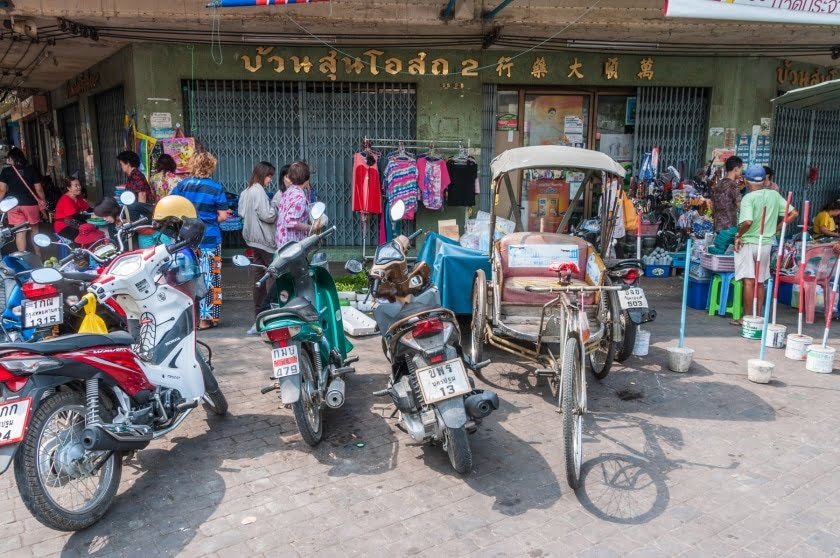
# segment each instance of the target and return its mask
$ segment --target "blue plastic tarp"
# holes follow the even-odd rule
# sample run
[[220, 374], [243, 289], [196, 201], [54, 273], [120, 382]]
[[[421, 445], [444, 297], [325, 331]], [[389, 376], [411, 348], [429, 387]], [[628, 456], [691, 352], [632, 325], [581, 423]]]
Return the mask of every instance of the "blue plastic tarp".
[[471, 297], [473, 280], [476, 271], [482, 268], [489, 279], [491, 271], [489, 256], [478, 251], [462, 247], [456, 242], [440, 235], [430, 232], [427, 236], [418, 257], [418, 261], [425, 261], [431, 269], [431, 281], [440, 291], [442, 305], [458, 314], [472, 314], [472, 306]]

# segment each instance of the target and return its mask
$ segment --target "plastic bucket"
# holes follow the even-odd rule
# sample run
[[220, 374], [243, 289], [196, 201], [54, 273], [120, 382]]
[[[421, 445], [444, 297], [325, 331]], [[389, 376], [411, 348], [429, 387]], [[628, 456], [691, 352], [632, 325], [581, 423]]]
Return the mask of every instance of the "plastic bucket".
[[806, 365], [806, 369], [813, 372], [824, 374], [828, 374], [832, 373], [834, 367], [835, 351], [833, 347], [817, 345], [818, 346], [811, 346], [807, 353]]
[[637, 331], [635, 343], [632, 353], [636, 356], [648, 356], [649, 348], [651, 333], [640, 328]]
[[688, 372], [692, 361], [694, 350], [689, 348], [670, 347], [667, 349], [669, 358], [669, 367], [671, 371], [682, 373]]
[[766, 347], [783, 349], [785, 345], [786, 330], [786, 326], [779, 324], [769, 324], [767, 331], [767, 336], [765, 342]]
[[808, 349], [813, 342], [813, 338], [806, 335], [792, 334], [787, 337], [786, 342], [785, 357], [792, 360], [802, 361], [806, 360]]
[[751, 316], [747, 316], [742, 319], [741, 336], [747, 339], [760, 340], [762, 335], [763, 325], [764, 321], [763, 317]]

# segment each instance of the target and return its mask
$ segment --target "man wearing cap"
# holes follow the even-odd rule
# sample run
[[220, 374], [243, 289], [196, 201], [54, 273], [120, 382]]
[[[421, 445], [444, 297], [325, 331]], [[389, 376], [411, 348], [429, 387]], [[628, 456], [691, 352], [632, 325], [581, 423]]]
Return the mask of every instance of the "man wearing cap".
[[[789, 223], [796, 219], [798, 212], [792, 208], [785, 217], [786, 200], [776, 191], [765, 187], [766, 172], [761, 165], [752, 165], [743, 174], [749, 190], [741, 201], [738, 232], [735, 237], [735, 280], [743, 280], [743, 304], [745, 309], [750, 308], [756, 288], [758, 289], [758, 312], [761, 316], [761, 304], [764, 299], [764, 283], [769, 277], [770, 251], [778, 228], [783, 218]], [[757, 287], [755, 281], [755, 267], [759, 254], [758, 246], [761, 228], [761, 215], [765, 208], [764, 233], [761, 239], [761, 261]], [[733, 321], [733, 325], [740, 325], [740, 321]]]

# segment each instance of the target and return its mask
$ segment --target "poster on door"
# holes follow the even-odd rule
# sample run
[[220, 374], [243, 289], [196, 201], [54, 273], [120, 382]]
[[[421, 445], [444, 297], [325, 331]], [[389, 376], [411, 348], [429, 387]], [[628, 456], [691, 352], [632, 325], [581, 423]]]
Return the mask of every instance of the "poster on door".
[[561, 95], [549, 96], [536, 96], [527, 106], [526, 115], [527, 145], [560, 145], [585, 147], [585, 134], [586, 124], [584, 116], [584, 96]]
[[570, 185], [566, 180], [558, 179], [539, 179], [528, 181], [528, 231], [556, 232], [570, 203]]

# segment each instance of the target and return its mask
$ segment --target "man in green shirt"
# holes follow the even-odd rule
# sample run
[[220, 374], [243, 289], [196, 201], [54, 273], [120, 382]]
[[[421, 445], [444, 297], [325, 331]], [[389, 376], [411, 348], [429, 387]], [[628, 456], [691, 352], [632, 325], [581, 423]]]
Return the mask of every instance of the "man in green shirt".
[[[743, 301], [745, 312], [750, 311], [756, 287], [758, 291], [758, 314], [762, 315], [762, 304], [765, 296], [764, 285], [770, 275], [769, 269], [771, 248], [777, 231], [783, 218], [789, 223], [796, 219], [798, 212], [792, 208], [785, 217], [786, 200], [776, 191], [765, 187], [766, 172], [761, 165], [753, 165], [743, 173], [750, 191], [742, 198], [739, 215], [739, 228], [735, 238], [735, 279], [743, 281]], [[764, 212], [764, 233], [761, 239], [760, 267], [757, 287], [755, 274], [757, 261], [759, 257], [759, 242], [762, 212]], [[736, 325], [740, 325], [740, 321], [732, 322]]]

